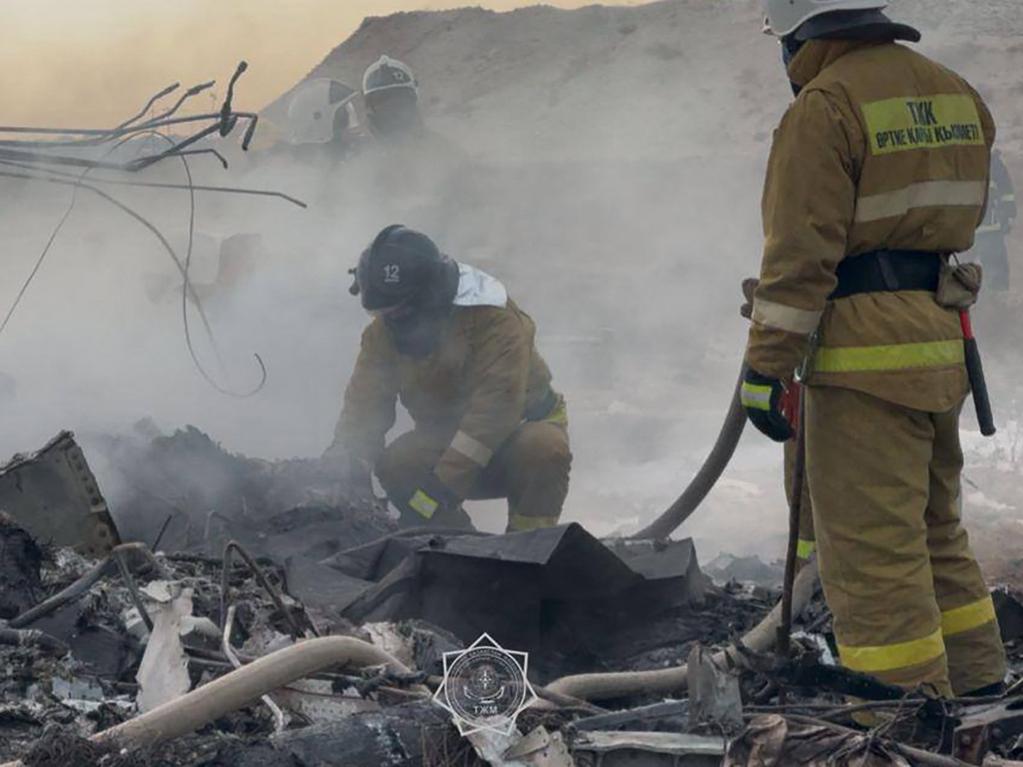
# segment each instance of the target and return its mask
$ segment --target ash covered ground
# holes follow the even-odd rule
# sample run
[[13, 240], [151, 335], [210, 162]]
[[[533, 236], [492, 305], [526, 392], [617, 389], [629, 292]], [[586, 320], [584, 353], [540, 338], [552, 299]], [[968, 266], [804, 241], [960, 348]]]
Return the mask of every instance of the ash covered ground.
[[[163, 554], [139, 564], [138, 585], [170, 582], [194, 589], [191, 614], [223, 630], [220, 597], [224, 545], [238, 539], [287, 599], [298, 633], [245, 567], [230, 569], [239, 652], [254, 657], [284, 646], [292, 633], [355, 636], [400, 651], [411, 672], [436, 675], [437, 652], [473, 641], [416, 616], [391, 618], [364, 601], [354, 620], [341, 609], [378, 582], [336, 557], [395, 532], [384, 509], [332, 506], [330, 478], [319, 475], [315, 458], [328, 443], [365, 316], [347, 293], [347, 271], [373, 233], [396, 220], [427, 230], [454, 256], [497, 274], [539, 325], [539, 344], [568, 400], [576, 461], [564, 521], [581, 523], [593, 536], [630, 533], [648, 522], [676, 496], [703, 459], [724, 414], [745, 339], [738, 283], [759, 264], [758, 195], [771, 132], [790, 97], [773, 41], [760, 37], [757, 4], [674, 0], [635, 8], [527, 9], [502, 15], [478, 9], [411, 13], [369, 20], [310, 73], [357, 84], [365, 67], [384, 52], [407, 61], [420, 79], [426, 123], [445, 148], [408, 165], [370, 149], [330, 168], [283, 161], [261, 150], [229, 152], [229, 172], [194, 161], [196, 181], [278, 188], [309, 201], [310, 209], [200, 194], [193, 271], [219, 341], [220, 359], [200, 337], [198, 353], [222, 383], [244, 390], [256, 376], [252, 351], [267, 363], [267, 386], [251, 399], [224, 398], [193, 372], [180, 333], [180, 281], [148, 234], [95, 199], [80, 199], [33, 289], [4, 335], [0, 395], [6, 418], [0, 448], [6, 454], [38, 447], [63, 427], [78, 434], [123, 540], [144, 542]], [[281, 735], [266, 704], [254, 703], [160, 749], [127, 756], [84, 751], [81, 739], [137, 715], [138, 675], [147, 644], [128, 585], [113, 571], [38, 628], [59, 644], [0, 646], [2, 757], [31, 763], [276, 764], [324, 764], [343, 742], [359, 749], [337, 763], [378, 764], [384, 739], [390, 763], [443, 764], [470, 757], [444, 717], [422, 702], [408, 702], [410, 682], [359, 669], [331, 669], [307, 695], [340, 700], [345, 716], [297, 713]], [[649, 616], [601, 613], [621, 630], [604, 642], [574, 643], [556, 630], [534, 638], [547, 663], [538, 684], [584, 670], [654, 669], [686, 661], [692, 643], [725, 644], [755, 625], [773, 604], [786, 531], [779, 449], [749, 438], [710, 497], [680, 533], [693, 538], [697, 562], [720, 583]], [[1015, 330], [1023, 312], [1023, 288], [981, 303], [975, 314], [1000, 431], [994, 440], [981, 439], [970, 414], [964, 418], [967, 524], [991, 585], [1023, 588], [1020, 548], [1023, 378]], [[1014, 2], [902, 1], [896, 10], [926, 33], [922, 49], [983, 86], [1000, 125], [999, 145], [1013, 174], [1023, 177], [1020, 111], [1021, 17]], [[3, 548], [3, 620], [10, 620], [74, 582], [97, 562], [38, 538], [31, 544], [9, 524], [22, 548]], [[4, 180], [0, 218], [8, 269], [26, 274], [71, 193]], [[184, 193], [144, 189], [132, 199], [184, 248], [188, 209]], [[224, 673], [230, 664], [208, 624], [186, 654], [190, 687]], [[242, 275], [223, 279], [220, 243], [238, 234], [259, 236]], [[744, 702], [770, 701], [776, 680], [761, 668], [744, 681]], [[501, 530], [504, 514], [497, 504], [473, 504], [468, 509], [482, 530]], [[827, 637], [827, 618], [819, 604], [804, 619], [813, 636]], [[268, 135], [282, 118], [284, 95], [263, 112]], [[653, 702], [641, 696], [602, 704], [623, 709]], [[180, 168], [155, 169], [153, 179], [181, 181]], [[573, 715], [559, 713], [546, 721], [554, 731]], [[588, 540], [576, 565], [599, 552]], [[565, 621], [580, 610], [558, 603]], [[389, 625], [375, 635], [365, 624]]]

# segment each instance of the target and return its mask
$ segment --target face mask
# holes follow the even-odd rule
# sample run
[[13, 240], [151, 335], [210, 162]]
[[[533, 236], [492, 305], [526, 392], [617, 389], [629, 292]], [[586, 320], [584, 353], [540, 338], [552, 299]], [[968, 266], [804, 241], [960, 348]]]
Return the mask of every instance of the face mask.
[[385, 324], [391, 334], [396, 349], [400, 354], [416, 358], [425, 358], [436, 350], [444, 336], [450, 314], [450, 308], [418, 311], [410, 314], [383, 317]]
[[417, 99], [412, 93], [401, 90], [391, 90], [376, 95], [368, 112], [368, 116], [373, 132], [381, 136], [391, 137], [412, 133], [419, 127], [420, 121]]

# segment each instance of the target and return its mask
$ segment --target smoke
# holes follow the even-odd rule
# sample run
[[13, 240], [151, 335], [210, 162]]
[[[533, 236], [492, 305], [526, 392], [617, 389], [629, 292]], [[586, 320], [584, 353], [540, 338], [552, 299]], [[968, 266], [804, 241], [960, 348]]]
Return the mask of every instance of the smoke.
[[[160, 87], [176, 80], [188, 85], [216, 77], [225, 82], [239, 60], [248, 59], [253, 64], [237, 105], [243, 109], [259, 109], [304, 76], [328, 50], [353, 32], [366, 16], [382, 16], [411, 9], [457, 7], [457, 2], [428, 3], [405, 0], [293, 0], [284, 4], [275, 0], [217, 3], [200, 0], [177, 0], [171, 2], [104, 0], [70, 3], [65, 0], [6, 0], [4, 4], [5, 43], [0, 48], [0, 92], [5, 93], [3, 124], [103, 126], [127, 114]], [[495, 0], [481, 5], [503, 11], [526, 4], [517, 0]], [[579, 0], [552, 3], [567, 7], [585, 4]]]
[[[193, 423], [233, 450], [264, 458], [318, 455], [329, 442], [366, 317], [349, 293], [347, 271], [378, 229], [395, 221], [427, 231], [454, 258], [479, 266], [505, 281], [513, 298], [537, 320], [540, 347], [568, 400], [575, 465], [565, 518], [585, 521], [598, 534], [647, 522], [680, 492], [709, 447], [725, 411], [746, 342], [739, 281], [758, 272], [760, 256], [759, 196], [771, 131], [790, 98], [775, 42], [759, 34], [757, 3], [673, 2], [628, 9], [589, 8], [571, 13], [535, 8], [500, 17], [478, 10], [402, 16], [369, 24], [317, 69], [355, 84], [363, 67], [384, 52], [405, 59], [418, 74], [430, 140], [399, 152], [368, 142], [348, 161], [298, 161], [278, 151], [235, 158], [227, 175], [208, 159], [192, 160], [198, 183], [229, 183], [279, 189], [309, 201], [308, 211], [273, 200], [200, 194], [195, 278], [216, 331], [222, 364], [200, 334], [199, 354], [223, 385], [246, 390], [259, 378], [253, 352], [267, 362], [267, 387], [250, 399], [218, 395], [192, 370], [180, 330], [180, 278], [154, 239], [124, 215], [85, 194], [0, 345], [0, 373], [13, 378], [17, 393], [0, 397], [6, 417], [0, 453], [32, 448], [63, 427], [86, 435], [129, 430], [136, 420], [149, 417], [164, 431]], [[780, 447], [748, 433], [730, 472], [686, 531], [700, 537], [704, 559], [721, 547], [779, 555], [785, 526]], [[0, 181], [0, 230], [8, 279], [0, 289], [0, 304], [12, 297], [71, 192]], [[162, 228], [183, 256], [188, 210], [185, 191], [120, 193]], [[158, 46], [131, 70], [150, 85], [180, 78], [181, 52]], [[237, 234], [254, 234], [240, 262], [220, 262], [221, 242]], [[488, 505], [478, 519], [488, 530], [504, 527], [500, 505]], [[181, 181], [181, 169], [170, 163], [158, 171], [162, 180]], [[248, 53], [254, 74], [277, 63]], [[142, 29], [147, 15], [126, 16], [125, 28]], [[345, 34], [331, 31], [317, 58]]]

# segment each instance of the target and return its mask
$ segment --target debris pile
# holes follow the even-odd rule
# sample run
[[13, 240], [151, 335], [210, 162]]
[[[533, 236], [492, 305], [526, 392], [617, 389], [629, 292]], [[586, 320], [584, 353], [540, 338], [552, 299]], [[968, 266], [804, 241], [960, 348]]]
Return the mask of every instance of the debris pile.
[[[817, 591], [815, 565], [801, 570], [792, 594], [797, 620], [789, 657], [772, 653], [779, 614], [773, 568], [756, 561], [720, 556], [712, 568], [720, 586], [701, 571], [692, 541], [598, 540], [578, 525], [502, 535], [418, 529], [396, 531], [381, 507], [330, 505], [313, 462], [260, 462], [227, 454], [203, 433], [190, 429], [123, 452], [139, 475], [125, 507], [107, 503], [73, 435], [63, 433], [36, 454], [18, 457], [0, 472], [0, 505], [15, 510], [0, 519], [0, 759], [27, 765], [408, 765], [781, 765], [785, 764], [934, 765], [990, 764], [1023, 755], [1023, 602], [1015, 591], [999, 588], [994, 595], [1013, 669], [1007, 696], [936, 702], [920, 691], [911, 695], [837, 666], [829, 615]], [[539, 699], [521, 713], [511, 733], [475, 732], [462, 737], [432, 695], [444, 684], [449, 660], [485, 633], [529, 655], [527, 674]], [[87, 532], [99, 509], [110, 532], [107, 544]], [[131, 524], [160, 545], [125, 542]], [[33, 499], [31, 477], [56, 477]], [[76, 547], [68, 537], [70, 529], [84, 531]], [[294, 506], [305, 492], [314, 502]]]

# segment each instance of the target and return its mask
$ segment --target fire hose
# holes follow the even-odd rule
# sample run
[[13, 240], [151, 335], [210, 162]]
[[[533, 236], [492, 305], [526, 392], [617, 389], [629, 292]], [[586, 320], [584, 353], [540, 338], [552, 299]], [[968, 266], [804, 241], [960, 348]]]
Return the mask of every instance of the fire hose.
[[[671, 668], [645, 671], [596, 673], [590, 673], [567, 676], [556, 680], [546, 687], [555, 693], [585, 700], [612, 699], [637, 694], [665, 694], [686, 690], [688, 682], [688, 664]], [[741, 638], [743, 648], [757, 652], [764, 652], [772, 648], [776, 641], [782, 620], [782, 605], [780, 601], [761, 622]], [[795, 579], [792, 592], [792, 614], [797, 617], [808, 604], [814, 595], [818, 580], [818, 570], [816, 561], [812, 561], [801, 569]], [[741, 663], [741, 655], [736, 646], [730, 646], [712, 655], [716, 663], [732, 662], [736, 664]]]
[[743, 362], [727, 413], [713, 447], [701, 467], [680, 496], [655, 521], [629, 538], [636, 539], [665, 539], [689, 518], [713, 487], [732, 458], [746, 424], [746, 415], [740, 401], [740, 391], [747, 367]]
[[[408, 674], [410, 670], [394, 657], [373, 645], [351, 637], [332, 636], [309, 640], [283, 649], [259, 659], [140, 716], [93, 735], [90, 741], [130, 749], [151, 745], [188, 734], [226, 714], [257, 700], [261, 696], [316, 672], [338, 665], [354, 665], [358, 666], [385, 665], [392, 672]], [[1, 767], [23, 767], [23, 761], [5, 763]]]
[[[629, 538], [636, 539], [665, 539], [686, 521], [701, 503], [718, 480], [734, 454], [746, 423], [746, 416], [740, 402], [740, 390], [747, 367], [744, 361], [723, 423], [713, 447], [702, 465], [681, 495], [653, 522]], [[985, 436], [992, 436], [996, 431], [979, 351], [967, 310], [961, 310], [959, 314], [964, 341], [965, 361], [981, 433]]]

